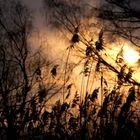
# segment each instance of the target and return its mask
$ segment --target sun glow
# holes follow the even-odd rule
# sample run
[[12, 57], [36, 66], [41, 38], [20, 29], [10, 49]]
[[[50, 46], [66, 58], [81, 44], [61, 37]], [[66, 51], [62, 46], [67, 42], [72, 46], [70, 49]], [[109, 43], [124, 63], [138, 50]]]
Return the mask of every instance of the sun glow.
[[132, 64], [136, 63], [139, 59], [139, 53], [138, 52], [134, 50], [129, 48], [125, 48], [124, 51], [123, 55], [124, 59], [128, 64]]

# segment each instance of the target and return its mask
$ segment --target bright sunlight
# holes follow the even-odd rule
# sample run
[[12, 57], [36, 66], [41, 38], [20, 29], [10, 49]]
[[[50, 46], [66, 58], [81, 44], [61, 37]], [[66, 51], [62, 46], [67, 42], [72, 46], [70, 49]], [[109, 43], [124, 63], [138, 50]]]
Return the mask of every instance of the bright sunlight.
[[133, 64], [137, 62], [139, 58], [139, 53], [136, 51], [127, 47], [127, 48], [124, 49], [124, 51], [123, 56], [125, 61], [129, 64]]

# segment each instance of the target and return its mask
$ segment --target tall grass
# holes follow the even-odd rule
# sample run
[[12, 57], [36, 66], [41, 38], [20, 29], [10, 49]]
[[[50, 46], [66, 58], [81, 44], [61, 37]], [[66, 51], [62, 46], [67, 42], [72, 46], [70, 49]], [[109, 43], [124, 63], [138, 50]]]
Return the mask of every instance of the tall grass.
[[[132, 86], [128, 91], [127, 97], [125, 97], [123, 93], [118, 90], [113, 90], [107, 94], [104, 99], [102, 106], [100, 106], [98, 98], [99, 93], [99, 89], [96, 89], [90, 94], [87, 93], [84, 99], [80, 102], [79, 93], [78, 95], [76, 91], [74, 98], [69, 100], [71, 101], [66, 103], [66, 99], [64, 102], [57, 101], [52, 107], [50, 112], [46, 111], [41, 115], [40, 122], [36, 125], [33, 123], [29, 125], [28, 130], [28, 135], [32, 136], [32, 139], [36, 139], [38, 135], [38, 139], [48, 139], [63, 140], [61, 139], [68, 140], [92, 140], [90, 139], [97, 140], [104, 140], [113, 139], [117, 140], [120, 139], [124, 140], [128, 139], [133, 140], [138, 140], [140, 135], [140, 118], [138, 110], [136, 110], [134, 105], [137, 101], [136, 96], [139, 96], [136, 90]], [[39, 115], [35, 114], [32, 116], [36, 117]], [[33, 118], [34, 121], [37, 118]]]

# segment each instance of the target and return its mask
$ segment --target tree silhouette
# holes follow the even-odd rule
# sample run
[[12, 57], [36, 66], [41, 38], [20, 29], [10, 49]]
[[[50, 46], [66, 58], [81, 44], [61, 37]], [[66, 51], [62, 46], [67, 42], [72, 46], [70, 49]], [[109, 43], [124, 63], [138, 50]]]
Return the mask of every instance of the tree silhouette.
[[[72, 1], [60, 0], [44, 0], [44, 9], [46, 14], [46, 18], [49, 24], [54, 28], [59, 29], [65, 33], [66, 37], [69, 36], [69, 40], [71, 41], [75, 35], [75, 28], [78, 27], [78, 34], [76, 34], [76, 40], [74, 40], [74, 46], [68, 48], [71, 52], [75, 52], [77, 57], [78, 53], [81, 61], [77, 63], [78, 65], [82, 64], [83, 68], [81, 72], [82, 78], [81, 88], [79, 94], [75, 93], [73, 98], [69, 105], [68, 110], [64, 114], [59, 111], [61, 107], [65, 102], [64, 100], [63, 104], [57, 101], [57, 107], [58, 107], [55, 111], [58, 117], [55, 121], [51, 118], [53, 121], [53, 130], [52, 137], [56, 139], [62, 139], [60, 138], [71, 139], [97, 139], [101, 140], [114, 139], [138, 139], [140, 133], [139, 133], [137, 125], [139, 121], [139, 116], [135, 107], [138, 105], [136, 101], [138, 101], [135, 96], [139, 97], [139, 83], [133, 77], [133, 70], [127, 65], [123, 59], [123, 57], [118, 60], [119, 55], [122, 50], [122, 46], [120, 44], [120, 50], [116, 56], [116, 59], [112, 59], [107, 50], [114, 47], [110, 45], [109, 32], [116, 37], [122, 37], [129, 40], [137, 47], [139, 39], [134, 32], [137, 27], [138, 30], [139, 26], [137, 20], [140, 16], [134, 16], [134, 10], [130, 6], [131, 1], [123, 0], [124, 1], [110, 0], [105, 1], [109, 3], [103, 3], [103, 7], [95, 7], [88, 3], [83, 0], [79, 2], [79, 0]], [[114, 79], [114, 84], [112, 84], [112, 88], [108, 88], [109, 81], [109, 77], [107, 73], [113, 73], [112, 78], [112, 82]], [[100, 84], [98, 88], [95, 81], [90, 81], [92, 78], [96, 80], [97, 75], [100, 80]], [[93, 89], [93, 92], [89, 90], [89, 85], [93, 83], [97, 88], [97, 89]], [[97, 99], [101, 92], [101, 105]], [[66, 120], [60, 119], [63, 115], [66, 116]], [[71, 113], [72, 108], [76, 110], [76, 113]], [[86, 89], [84, 92], [83, 87], [85, 83], [86, 83]], [[126, 96], [122, 88], [125, 88], [125, 92], [129, 95]], [[132, 9], [133, 16], [130, 14]], [[127, 133], [127, 135], [123, 136], [124, 133]], [[113, 4], [110, 6], [106, 5], [108, 4]], [[118, 6], [114, 8], [112, 5]], [[128, 24], [133, 22], [135, 24]], [[53, 107], [52, 111], [53, 113], [54, 109]], [[132, 125], [132, 128], [129, 126]], [[99, 23], [97, 22], [99, 19]], [[84, 80], [86, 78], [86, 82]], [[124, 87], [128, 86], [128, 88]], [[65, 114], [69, 114], [68, 116]], [[58, 129], [59, 126], [59, 133]]]
[[[34, 135], [38, 135], [43, 133], [43, 128], [45, 124], [40, 118], [46, 104], [47, 100], [49, 100], [54, 94], [58, 93], [62, 86], [58, 85], [53, 81], [52, 83], [50, 72], [51, 66], [53, 63], [46, 58], [40, 48], [35, 50], [31, 45], [29, 41], [32, 36], [34, 32], [32, 22], [32, 15], [28, 8], [23, 5], [18, 1], [10, 1], [3, 2], [5, 1], [0, 1], [0, 62], [0, 121], [0, 139], [25, 139], [25, 137], [32, 137], [32, 139]], [[49, 96], [51, 92], [51, 97]]]
[[[97, 18], [109, 20], [112, 24], [111, 26], [107, 26], [111, 28], [111, 33], [118, 31], [117, 26], [124, 21], [118, 12], [121, 20], [114, 24], [114, 22], [117, 18], [112, 19], [112, 13], [98, 7], [97, 8], [83, 1], [75, 0], [76, 1], [58, 0], [44, 0], [44, 8], [49, 23], [54, 28], [60, 29], [69, 39], [68, 47], [66, 47], [66, 59], [64, 62], [63, 67], [56, 63], [48, 60], [43, 54], [42, 49], [34, 50], [29, 42], [30, 38], [34, 32], [32, 24], [32, 15], [28, 8], [23, 5], [18, 1], [0, 1], [0, 75], [0, 139], [56, 139], [91, 140], [126, 139], [134, 140], [139, 139], [140, 133], [139, 129], [140, 125], [139, 106], [139, 87], [140, 83], [135, 80], [133, 76], [133, 70], [123, 61], [118, 60], [122, 50], [122, 46], [119, 46], [121, 49], [113, 60], [107, 49], [110, 47], [108, 41], [108, 31], [106, 26], [108, 22], [104, 25], [97, 22]], [[79, 65], [83, 68], [78, 73], [78, 78], [81, 79], [81, 88], [74, 91], [73, 89], [75, 85], [71, 80], [73, 72]], [[108, 0], [108, 2], [117, 6], [121, 6], [121, 9], [126, 8], [129, 1], [124, 0], [119, 2], [115, 0]], [[136, 37], [129, 38], [128, 34], [122, 34], [123, 37], [126, 37], [136, 45], [131, 39]], [[136, 17], [133, 19], [140, 17], [133, 12], [131, 18]], [[47, 109], [49, 100], [52, 104], [49, 111]], [[60, 95], [56, 97], [57, 101], [51, 99], [55, 94]], [[110, 81], [114, 81], [113, 82], [110, 88]], [[129, 32], [128, 26], [125, 31]], [[120, 29], [124, 29], [123, 25]], [[117, 35], [121, 35], [120, 31]], [[64, 99], [62, 100], [61, 93]], [[131, 17], [125, 13], [129, 18]], [[113, 30], [115, 24], [115, 31]], [[74, 62], [72, 60], [76, 58]]]
[[[88, 70], [87, 64], [90, 65], [92, 60], [98, 61], [98, 59], [103, 66], [119, 75], [121, 74], [121, 70], [125, 64], [125, 62], [120, 63], [114, 62], [112, 62], [116, 64], [114, 65], [109, 61], [114, 61], [110, 56], [108, 53], [107, 49], [109, 48], [110, 50], [109, 46], [111, 47], [107, 40], [103, 39], [108, 37], [108, 27], [113, 28], [114, 26], [112, 25], [108, 26], [110, 25], [96, 24], [95, 21], [97, 20], [96, 17], [99, 17], [103, 19], [105, 17], [100, 17], [100, 14], [105, 13], [103, 9], [102, 10], [88, 5], [89, 4], [83, 2], [79, 3], [79, 1], [70, 2], [61, 0], [62, 1], [56, 1], [44, 0], [44, 8], [50, 11], [49, 14], [46, 10], [46, 14], [49, 23], [53, 27], [58, 27], [65, 32], [67, 31], [67, 33], [72, 35], [73, 36], [69, 39], [72, 40], [75, 35], [75, 30], [78, 26], [78, 35], [76, 31], [76, 42], [73, 43], [81, 43], [84, 47], [81, 48], [81, 45], [76, 45], [75, 50], [77, 53], [79, 50], [79, 53], [86, 54], [82, 62], [85, 61], [86, 68], [85, 71], [89, 71]], [[127, 82], [137, 85], [139, 85], [140, 84], [131, 77], [133, 76], [128, 76], [130, 73], [129, 74], [124, 72], [124, 79], [127, 79]], [[83, 4], [86, 4], [86, 11], [83, 10]], [[95, 14], [91, 14], [92, 9]], [[127, 32], [128, 30], [126, 29], [130, 29], [130, 27], [126, 28], [125, 28]], [[116, 32], [112, 30], [113, 35]], [[120, 37], [123, 34], [119, 33]], [[104, 15], [108, 17], [110, 16], [108, 15]], [[115, 20], [115, 16], [114, 15], [114, 19], [113, 22]], [[94, 30], [97, 32], [92, 32]], [[123, 27], [121, 27], [121, 31]], [[77, 39], [78, 36], [78, 41]], [[131, 73], [132, 75], [132, 70]], [[128, 79], [126, 78], [129, 77]]]
[[109, 21], [109, 23], [106, 23], [106, 29], [107, 31], [112, 33], [112, 34], [120, 36], [128, 40], [136, 46], [139, 47], [139, 42], [140, 38], [139, 37], [138, 32], [140, 28], [140, 18], [139, 13], [140, 15], [139, 6], [140, 2], [136, 0], [132, 1], [126, 0], [121, 1], [113, 0], [104, 0], [100, 7], [98, 17], [102, 19], [104, 22]]

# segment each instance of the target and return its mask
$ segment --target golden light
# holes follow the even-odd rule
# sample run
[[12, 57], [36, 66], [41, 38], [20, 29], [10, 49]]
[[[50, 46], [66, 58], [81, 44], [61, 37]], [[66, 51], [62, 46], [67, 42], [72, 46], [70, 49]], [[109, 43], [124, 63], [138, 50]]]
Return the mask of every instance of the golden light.
[[127, 47], [127, 48], [124, 49], [123, 55], [124, 59], [127, 63], [132, 65], [132, 64], [136, 63], [139, 59], [139, 53], [136, 51]]

